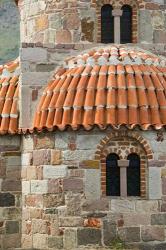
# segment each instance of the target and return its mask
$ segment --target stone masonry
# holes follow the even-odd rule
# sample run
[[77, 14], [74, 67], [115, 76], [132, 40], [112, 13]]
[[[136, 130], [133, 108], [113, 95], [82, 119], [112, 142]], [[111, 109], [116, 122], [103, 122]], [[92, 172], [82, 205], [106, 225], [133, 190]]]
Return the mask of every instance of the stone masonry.
[[[165, 246], [165, 220], [166, 222], [165, 183], [166, 162], [165, 153], [165, 142], [157, 141], [157, 136], [156, 132], [147, 132], [142, 134], [148, 141], [151, 148], [154, 153], [153, 159], [149, 160], [146, 169], [147, 190], [146, 197], [142, 199], [112, 199], [101, 194], [101, 166], [100, 161], [95, 160], [95, 155], [97, 144], [100, 144], [105, 136], [112, 132], [111, 131], [103, 132], [96, 130], [92, 132], [59, 132], [48, 134], [44, 133], [40, 135], [25, 136], [23, 143], [22, 166], [22, 191], [23, 199], [22, 222], [22, 247], [28, 249], [38, 248], [39, 249], [74, 249], [78, 247], [91, 245], [100, 246], [110, 246], [112, 241], [119, 239], [125, 242], [128, 247], [148, 247], [146, 249], [159, 249], [154, 247], [161, 245], [163, 250]], [[125, 155], [126, 153], [122, 146], [121, 153]], [[108, 147], [115, 143], [110, 141]], [[134, 135], [135, 132], [131, 132], [130, 136]], [[115, 138], [119, 135], [116, 133]]]
[[20, 139], [17, 135], [16, 137], [10, 136], [5, 137], [1, 136], [0, 149], [1, 153], [0, 154], [0, 249], [6, 249], [16, 247], [21, 247], [21, 220], [22, 218], [21, 213], [22, 196], [21, 187], [21, 162], [20, 143]]

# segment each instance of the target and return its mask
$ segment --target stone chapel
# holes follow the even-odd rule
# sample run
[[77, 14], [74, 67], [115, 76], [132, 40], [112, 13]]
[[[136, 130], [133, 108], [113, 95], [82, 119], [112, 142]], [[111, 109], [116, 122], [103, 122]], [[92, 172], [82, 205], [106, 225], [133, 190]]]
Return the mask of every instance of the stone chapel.
[[88, 249], [117, 249], [166, 250], [166, 83], [166, 1], [162, 0], [24, 0], [17, 0], [15, 8], [19, 8], [20, 22], [20, 52], [17, 58], [0, 66], [0, 249], [44, 250], [67, 249], [73, 250]]

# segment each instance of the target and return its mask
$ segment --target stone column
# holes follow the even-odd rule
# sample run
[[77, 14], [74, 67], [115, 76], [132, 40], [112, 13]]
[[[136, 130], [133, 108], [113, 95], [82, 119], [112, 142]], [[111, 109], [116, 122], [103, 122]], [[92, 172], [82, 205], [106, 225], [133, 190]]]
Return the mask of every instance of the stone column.
[[114, 43], [119, 44], [120, 44], [120, 17], [122, 16], [123, 12], [123, 11], [119, 9], [115, 9], [112, 11], [112, 15], [114, 16]]
[[129, 160], [118, 160], [118, 165], [120, 168], [120, 193], [121, 197], [127, 197], [127, 168], [129, 165]]

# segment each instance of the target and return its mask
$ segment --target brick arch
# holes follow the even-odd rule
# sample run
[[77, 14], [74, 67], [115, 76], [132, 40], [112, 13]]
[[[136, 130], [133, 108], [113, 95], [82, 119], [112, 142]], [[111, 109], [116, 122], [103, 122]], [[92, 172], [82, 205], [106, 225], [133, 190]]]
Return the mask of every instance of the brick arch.
[[[128, 155], [132, 153], [134, 153], [138, 154], [140, 158], [141, 184], [141, 197], [144, 198], [147, 196], [147, 173], [146, 175], [148, 159], [149, 160], [153, 159], [153, 153], [146, 139], [139, 135], [139, 133], [135, 132], [121, 131], [123, 132], [115, 132], [111, 133], [107, 136], [101, 140], [97, 147], [97, 149], [95, 155], [95, 159], [100, 161], [101, 165], [101, 185], [102, 195], [106, 196], [106, 157], [111, 153], [116, 153], [119, 157], [121, 159], [127, 159]], [[108, 144], [111, 143], [109, 142], [114, 143], [118, 138], [122, 145], [124, 138], [128, 138], [132, 140], [130, 141], [128, 145], [124, 146], [123, 147], [123, 151], [122, 151], [116, 146], [117, 147], [112, 146], [115, 144]], [[132, 141], [137, 143], [136, 145], [132, 144]]]
[[93, 7], [97, 8], [96, 9], [96, 18], [97, 30], [96, 41], [100, 43], [101, 41], [101, 9], [103, 5], [108, 4], [112, 5], [114, 9], [117, 8], [121, 9], [123, 5], [130, 5], [132, 8], [132, 43], [137, 43], [138, 41], [138, 10], [141, 9], [145, 8], [145, 2], [142, 0], [137, 1], [133, 0], [123, 0], [119, 1], [113, 0], [105, 0], [99, 1], [95, 0], [97, 1], [93, 1]]
[[101, 140], [97, 147], [97, 149], [95, 155], [95, 159], [97, 160], [101, 159], [101, 154], [102, 156], [105, 147], [108, 143], [111, 140], [117, 137], [127, 137], [135, 139], [143, 148], [146, 154], [146, 156], [148, 160], [152, 160], [153, 158], [153, 153], [149, 144], [147, 140], [138, 133], [136, 132], [132, 132], [125, 131], [121, 132], [113, 132], [108, 135]]

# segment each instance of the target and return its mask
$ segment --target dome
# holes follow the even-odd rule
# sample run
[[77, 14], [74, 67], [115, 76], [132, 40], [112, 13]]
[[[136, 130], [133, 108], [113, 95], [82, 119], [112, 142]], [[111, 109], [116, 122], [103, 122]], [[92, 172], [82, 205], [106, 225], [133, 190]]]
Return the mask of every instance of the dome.
[[0, 134], [5, 134], [7, 133], [14, 134], [18, 132], [18, 119], [19, 115], [18, 108], [18, 104], [19, 84], [19, 77], [20, 73], [19, 64], [18, 58], [17, 60], [11, 62], [5, 65], [0, 65]]
[[146, 130], [150, 128], [159, 129], [166, 125], [166, 67], [165, 60], [154, 55], [146, 52], [140, 49], [117, 46], [114, 46], [97, 50], [93, 50], [84, 54], [71, 58], [64, 63], [64, 67], [58, 70], [55, 74], [55, 79], [48, 84], [44, 91], [36, 111], [34, 122], [34, 128], [39, 131], [46, 129], [51, 131], [55, 129], [64, 130], [70, 127], [71, 129], [76, 130], [82, 127], [86, 130], [90, 130], [97, 126], [100, 129], [105, 129], [110, 126], [117, 129], [124, 125], [133, 130], [137, 125], [142, 129]]

